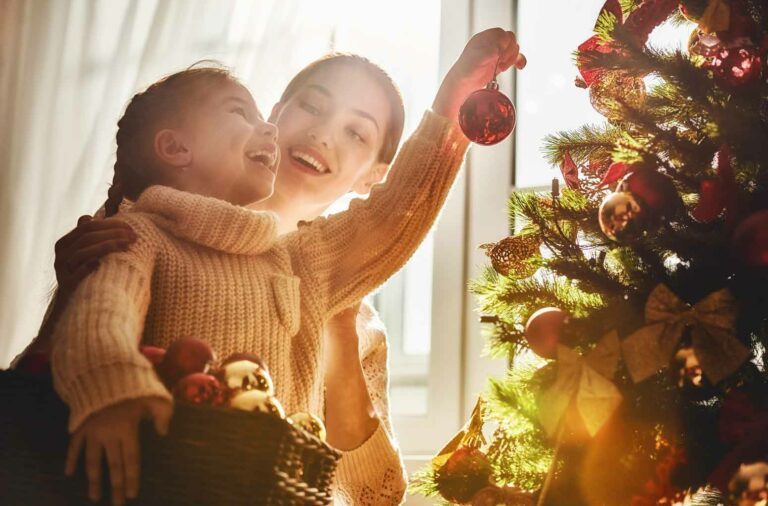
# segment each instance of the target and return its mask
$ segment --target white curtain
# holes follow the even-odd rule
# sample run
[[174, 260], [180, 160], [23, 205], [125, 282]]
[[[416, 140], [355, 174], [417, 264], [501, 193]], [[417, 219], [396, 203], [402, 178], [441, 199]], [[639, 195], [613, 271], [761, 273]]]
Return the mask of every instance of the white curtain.
[[296, 38], [283, 36], [299, 28], [302, 20], [291, 15], [296, 11], [296, 1], [112, 0], [0, 0], [0, 249], [0, 367], [5, 367], [36, 333], [54, 283], [53, 248], [55, 240], [73, 227], [79, 214], [92, 213], [103, 202], [111, 175], [114, 158], [116, 123], [130, 96], [165, 74], [182, 69], [201, 59], [216, 59], [228, 65], [250, 85], [256, 97], [260, 92], [274, 97], [285, 81], [277, 76], [289, 76], [301, 65], [280, 56], [293, 53], [289, 43]]
[[406, 102], [406, 134], [418, 123], [422, 111], [430, 105], [438, 81], [437, 54], [440, 20], [440, 0], [391, 0], [387, 2], [352, 0], [65, 0], [0, 0], [0, 368], [4, 367], [35, 336], [54, 284], [53, 249], [55, 241], [74, 226], [79, 215], [93, 213], [105, 200], [114, 161], [116, 123], [131, 96], [163, 76], [205, 59], [215, 59], [232, 68], [249, 88], [266, 116], [289, 79], [308, 63], [333, 49], [361, 53], [386, 68], [400, 85]]

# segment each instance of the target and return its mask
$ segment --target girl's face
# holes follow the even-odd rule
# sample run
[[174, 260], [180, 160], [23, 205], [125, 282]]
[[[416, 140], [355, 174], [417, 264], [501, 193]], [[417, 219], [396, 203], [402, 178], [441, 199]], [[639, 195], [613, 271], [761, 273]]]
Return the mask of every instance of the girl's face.
[[281, 159], [274, 192], [294, 205], [305, 206], [310, 210], [323, 209], [351, 190], [366, 194], [367, 181], [379, 179], [385, 174], [388, 165], [377, 161], [390, 118], [390, 109], [387, 94], [366, 69], [343, 63], [320, 68], [286, 103], [277, 104], [271, 118], [279, 126]]
[[272, 194], [279, 158], [279, 150], [277, 144], [277, 128], [263, 119], [250, 93], [239, 84], [228, 82], [207, 93], [199, 105], [193, 105], [193, 109], [181, 129], [182, 139], [189, 151], [189, 164], [181, 178], [186, 190], [205, 195], [216, 197], [242, 206], [268, 198]]

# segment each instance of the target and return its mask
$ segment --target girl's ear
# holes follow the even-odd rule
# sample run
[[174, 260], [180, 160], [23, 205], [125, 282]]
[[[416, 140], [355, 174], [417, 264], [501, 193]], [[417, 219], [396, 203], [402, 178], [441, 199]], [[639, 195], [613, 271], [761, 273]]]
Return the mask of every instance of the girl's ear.
[[278, 116], [282, 108], [282, 104], [281, 102], [277, 102], [273, 107], [271, 111], [270, 115], [267, 121], [271, 123], [275, 124]]
[[358, 194], [365, 195], [369, 193], [373, 185], [382, 182], [389, 169], [389, 164], [382, 162], [376, 162], [354, 182], [351, 190]]
[[192, 152], [187, 145], [183, 135], [179, 131], [170, 129], [163, 129], [156, 133], [154, 140], [154, 146], [155, 154], [162, 163], [174, 168], [182, 168], [191, 164], [192, 160]]

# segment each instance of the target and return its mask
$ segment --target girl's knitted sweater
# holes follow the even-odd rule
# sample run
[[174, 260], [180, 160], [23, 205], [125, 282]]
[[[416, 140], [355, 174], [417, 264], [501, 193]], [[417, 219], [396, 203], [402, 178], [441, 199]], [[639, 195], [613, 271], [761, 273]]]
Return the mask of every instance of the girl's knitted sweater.
[[[179, 337], [193, 336], [208, 342], [221, 358], [238, 351], [254, 352], [267, 362], [275, 383], [276, 395], [288, 413], [303, 411], [322, 414], [323, 322], [330, 316], [357, 302], [405, 264], [436, 220], [460, 166], [469, 141], [446, 119], [428, 111], [414, 135], [404, 144], [386, 184], [374, 188], [368, 199], [353, 201], [346, 212], [316, 220], [285, 236], [276, 236], [276, 215], [266, 212], [256, 212], [215, 199], [156, 185], [145, 190], [130, 211], [113, 218], [127, 221], [139, 237], [126, 251], [105, 256], [99, 268], [80, 284], [54, 331], [52, 362], [55, 388], [71, 409], [69, 427], [72, 432], [92, 413], [120, 401], [146, 396], [171, 397], [137, 347], [139, 342], [165, 347]], [[387, 437], [381, 429], [372, 437]]]

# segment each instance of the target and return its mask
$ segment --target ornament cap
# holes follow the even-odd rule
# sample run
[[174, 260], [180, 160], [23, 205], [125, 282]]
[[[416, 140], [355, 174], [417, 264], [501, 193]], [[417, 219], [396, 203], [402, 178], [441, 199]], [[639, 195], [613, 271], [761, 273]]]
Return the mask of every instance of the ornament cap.
[[485, 88], [486, 89], [496, 91], [500, 90], [499, 89], [499, 85], [495, 77], [490, 81], [488, 82]]

